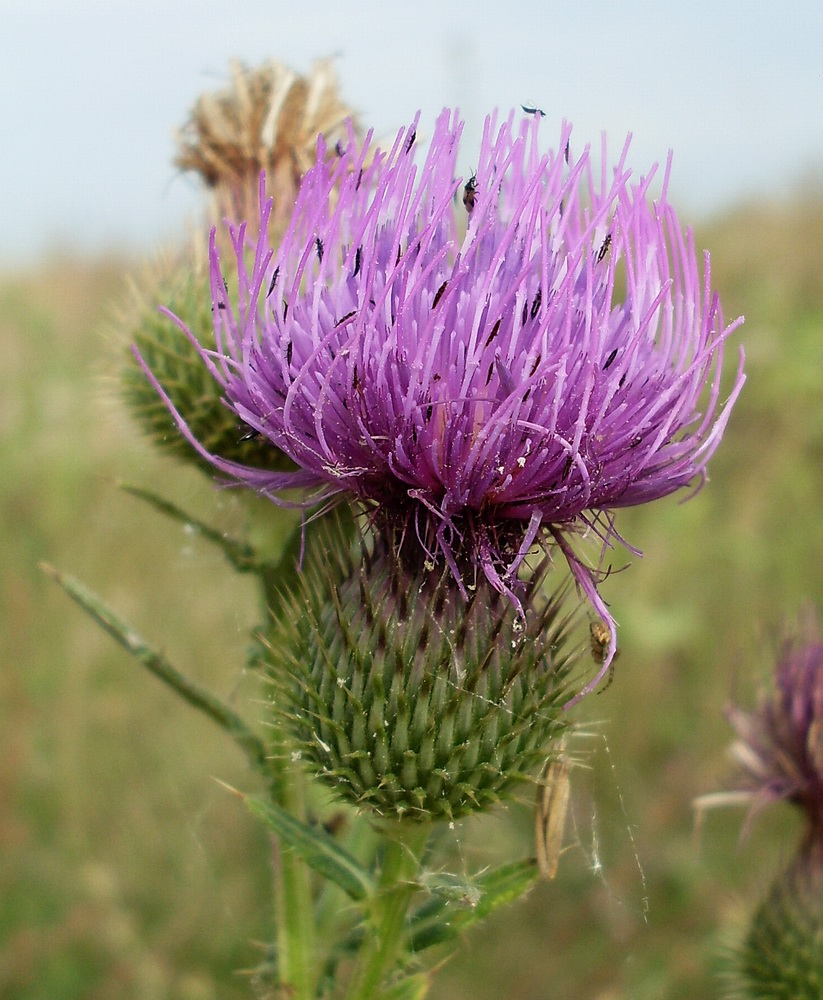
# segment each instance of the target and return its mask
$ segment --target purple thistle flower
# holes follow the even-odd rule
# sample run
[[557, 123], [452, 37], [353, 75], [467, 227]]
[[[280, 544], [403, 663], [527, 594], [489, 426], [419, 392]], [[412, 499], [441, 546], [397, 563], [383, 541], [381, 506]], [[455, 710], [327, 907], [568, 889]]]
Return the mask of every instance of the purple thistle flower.
[[237, 266], [238, 302], [229, 302], [215, 236], [210, 241], [216, 345], [199, 349], [235, 414], [300, 466], [293, 474], [248, 468], [204, 451], [175, 412], [183, 434], [224, 474], [272, 498], [293, 487], [314, 487], [313, 503], [342, 493], [366, 503], [378, 521], [419, 540], [426, 566], [444, 560], [465, 596], [480, 573], [518, 605], [516, 573], [532, 545], [557, 543], [583, 591], [611, 629], [611, 644], [597, 677], [577, 697], [593, 689], [609, 668], [615, 649], [615, 625], [596, 589], [602, 574], [586, 565], [573, 549], [570, 536], [591, 529], [606, 547], [617, 537], [610, 511], [656, 499], [703, 478], [744, 380], [741, 364], [725, 407], [719, 401], [724, 340], [740, 321], [725, 327], [705, 254], [701, 273], [691, 234], [682, 230], [666, 197], [669, 163], [656, 202], [648, 197], [654, 171], [634, 182], [626, 165], [628, 139], [614, 168], [595, 170], [587, 147], [578, 159], [569, 152], [570, 127], [564, 123], [556, 153], [538, 149], [539, 116], [486, 121], [477, 168], [470, 177], [458, 177], [459, 117], [443, 111], [422, 164], [414, 160], [417, 118], [385, 154], [351, 139], [330, 159], [321, 136], [316, 161], [303, 180], [288, 230], [275, 250], [266, 236], [271, 206], [261, 186], [261, 218], [258, 233], [230, 226]]
[[809, 836], [823, 846], [823, 640], [817, 620], [809, 613], [797, 637], [784, 641], [775, 669], [774, 689], [763, 695], [755, 711], [747, 712], [732, 707], [728, 714], [739, 738], [732, 750], [741, 772], [741, 792], [752, 802], [752, 814], [772, 802], [783, 800], [795, 803], [803, 810], [810, 824]]

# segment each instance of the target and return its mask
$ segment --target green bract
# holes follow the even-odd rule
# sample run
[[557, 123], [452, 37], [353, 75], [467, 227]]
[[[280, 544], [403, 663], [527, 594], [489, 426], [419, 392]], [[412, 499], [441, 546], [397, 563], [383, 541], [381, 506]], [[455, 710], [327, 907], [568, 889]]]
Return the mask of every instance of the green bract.
[[810, 842], [804, 846], [784, 873], [779, 876], [754, 917], [740, 955], [740, 967], [743, 979], [742, 996], [767, 1000], [817, 1000], [823, 995], [823, 854], [818, 843]]
[[405, 566], [393, 541], [384, 536], [348, 547], [331, 537], [323, 555], [305, 568], [301, 585], [270, 637], [268, 660], [275, 691], [271, 708], [288, 716], [295, 751], [338, 796], [379, 815], [419, 820], [448, 819], [487, 808], [522, 785], [547, 758], [549, 746], [568, 726], [562, 707], [571, 697], [568, 681], [572, 660], [562, 649], [568, 622], [561, 609], [561, 595], [544, 596], [542, 586], [548, 564], [544, 560], [524, 586], [525, 618], [483, 578], [467, 600], [458, 593], [452, 574]]

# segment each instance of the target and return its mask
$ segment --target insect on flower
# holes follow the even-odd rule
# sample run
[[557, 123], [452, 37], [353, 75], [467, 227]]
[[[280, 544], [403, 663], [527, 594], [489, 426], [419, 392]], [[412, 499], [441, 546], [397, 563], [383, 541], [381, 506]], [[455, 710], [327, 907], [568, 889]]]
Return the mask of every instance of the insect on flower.
[[464, 186], [463, 198], [462, 200], [468, 214], [472, 213], [475, 207], [477, 186], [477, 179], [475, 174], [472, 175]]
[[592, 658], [597, 664], [602, 664], [604, 660], [610, 639], [610, 631], [604, 622], [600, 620], [590, 622], [591, 651]]
[[[611, 637], [611, 632], [608, 626], [602, 621], [598, 619], [590, 622], [591, 655], [594, 662], [600, 666], [605, 663]], [[606, 686], [598, 693], [603, 693], [612, 684], [614, 673], [614, 664], [621, 651], [616, 648], [609, 666]]]
[[[215, 341], [200, 345], [201, 357], [237, 417], [260, 432], [298, 467], [289, 473], [251, 468], [208, 451], [165, 397], [187, 439], [218, 471], [280, 503], [286, 490], [304, 489], [307, 507], [336, 497], [356, 500], [369, 511], [376, 529], [397, 531], [419, 546], [419, 563], [450, 573], [464, 600], [481, 576], [520, 611], [521, 576], [535, 547], [562, 552], [580, 590], [612, 633], [596, 675], [574, 700], [595, 689], [610, 669], [616, 645], [614, 622], [597, 589], [603, 577], [576, 548], [579, 535], [590, 534], [608, 548], [617, 538], [612, 513], [701, 483], [743, 382], [742, 360], [724, 401], [720, 390], [725, 341], [741, 320], [725, 325], [705, 254], [700, 257], [667, 200], [670, 162], [652, 198], [653, 169], [636, 179], [628, 166], [628, 141], [609, 169], [593, 169], [588, 150], [566, 162], [571, 128], [564, 122], [554, 150], [541, 147], [541, 110], [526, 104], [527, 118], [490, 116], [485, 124], [476, 170], [462, 188], [471, 227], [457, 210], [459, 139], [464, 125], [454, 113], [442, 112], [421, 165], [412, 148], [419, 121], [399, 132], [388, 152], [358, 141], [353, 129], [340, 157], [329, 157], [321, 135], [315, 163], [304, 178], [287, 231], [274, 247], [267, 236], [272, 207], [261, 180], [260, 221], [230, 228], [237, 273], [235, 308], [214, 310]], [[224, 302], [218, 241], [213, 234], [210, 253], [213, 299]], [[275, 277], [288, 311], [268, 308], [264, 298]], [[477, 198], [477, 178], [493, 178], [496, 196]], [[614, 282], [618, 260], [626, 281]], [[595, 266], [609, 250], [610, 266]]]
[[538, 785], [537, 800], [535, 816], [535, 844], [538, 869], [542, 878], [550, 881], [555, 877], [561, 852], [570, 792], [569, 761], [561, 746], [560, 755], [549, 760]]

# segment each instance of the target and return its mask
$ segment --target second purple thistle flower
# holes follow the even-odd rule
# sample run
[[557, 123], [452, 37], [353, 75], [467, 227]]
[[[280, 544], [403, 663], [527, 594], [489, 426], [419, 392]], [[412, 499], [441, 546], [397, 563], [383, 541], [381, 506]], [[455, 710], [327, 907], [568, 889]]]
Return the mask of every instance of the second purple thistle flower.
[[650, 196], [655, 172], [634, 180], [627, 166], [628, 140], [614, 165], [595, 167], [587, 147], [578, 158], [571, 153], [570, 126], [563, 124], [555, 152], [539, 151], [540, 115], [487, 119], [475, 170], [460, 175], [458, 153], [462, 122], [446, 110], [438, 119], [424, 160], [416, 157], [417, 119], [384, 153], [354, 138], [330, 151], [320, 138], [316, 163], [304, 177], [287, 231], [274, 249], [268, 239], [270, 204], [262, 195], [259, 226], [229, 227], [236, 260], [236, 294], [228, 295], [215, 234], [211, 242], [211, 272], [216, 344], [199, 348], [237, 417], [291, 458], [298, 472], [265, 471], [206, 454], [218, 470], [269, 496], [294, 487], [320, 488], [312, 502], [340, 493], [356, 498], [373, 510], [376, 521], [418, 541], [421, 565], [446, 565], [465, 594], [479, 574], [517, 602], [517, 570], [533, 544], [559, 545], [581, 587], [602, 616], [613, 623], [597, 591], [597, 574], [572, 549], [571, 536], [589, 529], [606, 545], [615, 537], [609, 511], [663, 497], [703, 476], [743, 382], [742, 361], [724, 405], [719, 396], [724, 342], [740, 321], [725, 326], [717, 296], [711, 289], [708, 254], [699, 261], [690, 232], [682, 229], [666, 197], [668, 165], [655, 200]]

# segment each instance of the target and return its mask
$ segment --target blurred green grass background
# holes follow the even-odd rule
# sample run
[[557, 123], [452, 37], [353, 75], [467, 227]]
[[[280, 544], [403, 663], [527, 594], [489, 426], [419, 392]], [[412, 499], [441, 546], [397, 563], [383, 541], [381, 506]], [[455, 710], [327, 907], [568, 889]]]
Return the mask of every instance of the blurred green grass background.
[[[113, 644], [36, 568], [43, 559], [81, 578], [175, 662], [254, 720], [256, 687], [242, 667], [258, 601], [250, 583], [231, 574], [218, 553], [116, 488], [117, 477], [152, 488], [229, 531], [243, 531], [246, 509], [231, 491], [215, 491], [205, 476], [160, 457], [142, 440], [117, 402], [113, 374], [117, 350], [109, 330], [134, 262], [111, 255], [97, 262], [54, 257], [35, 269], [0, 276], [0, 342], [7, 372], [0, 410], [4, 438], [0, 484], [3, 544], [0, 698], [0, 996], [24, 1000], [230, 1000], [258, 996], [253, 982], [236, 973], [261, 958], [256, 943], [270, 938], [268, 838], [212, 777], [243, 787], [253, 785], [238, 751], [210, 723], [179, 702]], [[794, 816], [778, 808], [740, 842], [741, 813], [717, 811], [695, 832], [692, 797], [723, 786], [730, 734], [722, 709], [733, 695], [746, 699], [770, 662], [783, 621], [820, 596], [823, 571], [823, 193], [811, 189], [772, 204], [746, 205], [699, 227], [697, 245], [712, 250], [714, 280], [728, 319], [744, 312], [747, 322], [729, 350], [745, 344], [749, 379], [701, 494], [683, 506], [676, 498], [618, 515], [618, 529], [646, 554], [604, 586], [621, 628], [622, 653], [612, 688], [582, 704], [583, 731], [573, 748], [586, 763], [572, 772], [572, 815], [557, 877], [468, 937], [437, 978], [433, 1000], [577, 1000], [675, 1000], [719, 996], [722, 955], [795, 840]], [[459, 827], [455, 865], [469, 869], [531, 853], [531, 802]]]

